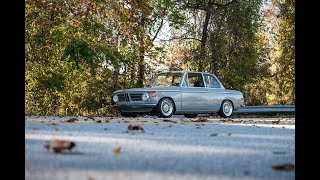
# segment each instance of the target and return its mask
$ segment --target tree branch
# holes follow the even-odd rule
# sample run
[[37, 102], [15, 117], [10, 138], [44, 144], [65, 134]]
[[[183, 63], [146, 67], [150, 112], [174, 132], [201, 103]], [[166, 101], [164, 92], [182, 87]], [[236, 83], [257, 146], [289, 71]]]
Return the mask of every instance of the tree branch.
[[152, 42], [155, 40], [158, 35], [158, 34], [160, 31], [163, 25], [164, 18], [162, 18], [161, 21], [160, 25], [156, 33], [152, 39]]

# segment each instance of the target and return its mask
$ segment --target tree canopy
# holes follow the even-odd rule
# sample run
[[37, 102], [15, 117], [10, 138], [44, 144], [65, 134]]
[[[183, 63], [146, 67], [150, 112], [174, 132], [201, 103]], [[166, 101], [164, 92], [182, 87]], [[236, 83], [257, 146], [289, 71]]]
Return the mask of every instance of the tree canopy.
[[26, 72], [25, 76], [26, 106], [26, 114], [39, 115], [107, 115], [113, 113], [111, 106], [111, 95], [113, 91], [120, 89], [144, 86], [155, 72], [166, 69], [171, 70], [189, 70], [211, 72], [218, 76], [226, 88], [240, 90], [244, 93], [246, 105], [279, 104], [294, 104], [295, 98], [294, 72], [295, 50], [295, 0], [258, 0], [254, 1], [240, 0], [93, 0], [25, 0], [25, 50]]

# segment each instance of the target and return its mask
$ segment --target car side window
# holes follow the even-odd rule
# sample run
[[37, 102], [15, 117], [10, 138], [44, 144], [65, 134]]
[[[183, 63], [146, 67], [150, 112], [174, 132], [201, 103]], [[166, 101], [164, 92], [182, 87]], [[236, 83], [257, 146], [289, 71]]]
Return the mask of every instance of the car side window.
[[220, 88], [221, 86], [217, 79], [213, 76], [212, 75], [204, 74], [204, 78], [208, 88]]
[[189, 87], [205, 87], [204, 80], [203, 82], [202, 74], [200, 73], [188, 73], [188, 81]]

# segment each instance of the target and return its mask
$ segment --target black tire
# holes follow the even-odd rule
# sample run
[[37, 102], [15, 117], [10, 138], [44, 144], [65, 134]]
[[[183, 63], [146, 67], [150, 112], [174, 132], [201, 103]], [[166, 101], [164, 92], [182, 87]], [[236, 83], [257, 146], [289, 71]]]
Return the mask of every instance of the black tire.
[[175, 105], [173, 101], [169, 98], [162, 98], [158, 103], [155, 109], [155, 113], [158, 117], [163, 118], [168, 118], [172, 116], [175, 110]]
[[232, 116], [233, 112], [234, 109], [233, 104], [230, 100], [224, 100], [221, 105], [220, 110], [219, 108], [218, 115], [219, 115], [225, 118], [227, 118], [231, 116]]
[[187, 118], [193, 118], [197, 117], [198, 114], [185, 114], [183, 115]]
[[120, 112], [121, 114], [121, 116], [126, 117], [135, 117], [138, 115], [134, 113], [124, 112]]

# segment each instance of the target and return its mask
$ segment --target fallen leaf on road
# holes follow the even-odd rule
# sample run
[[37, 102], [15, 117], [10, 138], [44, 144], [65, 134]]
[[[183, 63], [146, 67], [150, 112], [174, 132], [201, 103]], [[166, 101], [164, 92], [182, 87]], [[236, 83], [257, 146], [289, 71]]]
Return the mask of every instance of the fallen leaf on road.
[[227, 123], [233, 123], [235, 121], [231, 119], [226, 119], [228, 120], [219, 120], [219, 121]]
[[165, 119], [161, 121], [166, 122], [178, 123], [176, 121], [168, 120]]
[[279, 124], [280, 122], [280, 120], [275, 120], [277, 121], [271, 121], [272, 124]]
[[219, 134], [215, 133], [211, 133], [210, 136], [217, 136]]
[[228, 133], [228, 136], [231, 136], [231, 133]]
[[193, 122], [207, 122], [208, 120], [206, 118], [202, 117], [197, 117], [197, 119]]
[[128, 130], [137, 130], [138, 131], [139, 130], [144, 131], [144, 128], [138, 125], [134, 125], [130, 124], [129, 123]]
[[94, 180], [94, 177], [93, 179], [90, 175], [88, 178], [88, 180]]
[[187, 118], [180, 118], [179, 117], [180, 121], [184, 122], [188, 122], [191, 121]]
[[277, 170], [291, 170], [295, 168], [295, 164], [289, 163], [285, 163], [287, 164], [276, 165], [272, 166], [272, 169]]
[[101, 120], [97, 120], [96, 123], [101, 123]]
[[77, 118], [71, 118], [65, 122], [72, 123], [78, 120]]
[[121, 152], [121, 147], [119, 147], [113, 150], [114, 154], [119, 155]]
[[52, 149], [54, 153], [60, 153], [64, 151], [64, 150], [68, 150], [70, 151], [75, 147], [75, 143], [71, 141], [64, 140], [60, 140], [56, 139], [52, 141], [51, 142], [51, 143], [45, 145], [44, 147], [48, 150]]

